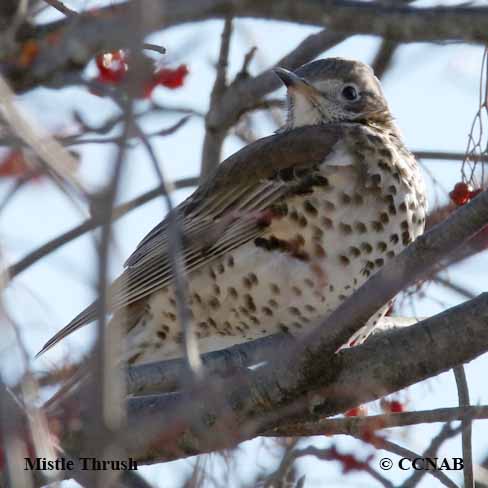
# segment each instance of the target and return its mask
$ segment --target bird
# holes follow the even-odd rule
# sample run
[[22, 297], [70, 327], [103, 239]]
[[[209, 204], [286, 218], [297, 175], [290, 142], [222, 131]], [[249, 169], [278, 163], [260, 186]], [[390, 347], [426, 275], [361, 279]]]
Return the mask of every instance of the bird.
[[[122, 327], [124, 339], [123, 358], [130, 366], [182, 357], [184, 336], [178, 315], [176, 288], [169, 249], [170, 221], [178, 226], [181, 237], [181, 258], [187, 278], [187, 309], [200, 354], [278, 333], [297, 336], [306, 332], [331, 313], [372, 275], [419, 236], [424, 231], [427, 202], [423, 178], [416, 160], [404, 144], [379, 82], [372, 69], [362, 62], [341, 58], [326, 58], [310, 62], [293, 71], [275, 67], [274, 72], [286, 87], [286, 122], [276, 133], [247, 145], [224, 161], [168, 216], [145, 236], [125, 264], [125, 269], [111, 286], [109, 307], [112, 317], [108, 326]], [[40, 353], [45, 352], [69, 334], [97, 318], [96, 300], [44, 345]], [[387, 310], [386, 303], [351, 340], [364, 339]]]

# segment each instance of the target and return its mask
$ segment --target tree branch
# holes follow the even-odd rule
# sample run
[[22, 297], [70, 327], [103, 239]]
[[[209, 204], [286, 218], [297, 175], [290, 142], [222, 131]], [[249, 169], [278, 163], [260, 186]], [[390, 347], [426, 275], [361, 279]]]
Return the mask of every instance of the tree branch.
[[[264, 367], [227, 380], [212, 379], [193, 392], [156, 395], [129, 399], [129, 428], [118, 441], [123, 445], [129, 445], [129, 454], [144, 464], [170, 460], [232, 446], [236, 443], [260, 435], [279, 435], [279, 427], [284, 424], [289, 426], [314, 421], [318, 418], [337, 414], [359, 404], [376, 399], [452, 368], [457, 365], [471, 360], [488, 350], [488, 293], [412, 326], [372, 337], [364, 344], [327, 357], [320, 361], [321, 369], [302, 391], [283, 389], [276, 380], [271, 380]], [[307, 353], [296, 366], [298, 368], [309, 359]], [[486, 417], [486, 407], [479, 414]], [[473, 410], [467, 410], [465, 415], [474, 414]], [[67, 401], [67, 412], [72, 411]], [[438, 419], [447, 414], [440, 412]]]

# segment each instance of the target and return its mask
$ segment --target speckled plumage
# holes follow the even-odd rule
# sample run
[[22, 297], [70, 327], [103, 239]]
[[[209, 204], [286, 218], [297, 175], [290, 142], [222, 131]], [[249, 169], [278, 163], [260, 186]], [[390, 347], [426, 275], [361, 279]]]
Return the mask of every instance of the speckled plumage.
[[[332, 311], [370, 276], [424, 231], [426, 206], [423, 182], [414, 158], [405, 148], [393, 123], [379, 86], [370, 69], [360, 63], [335, 59], [310, 63], [294, 73], [279, 73], [288, 86], [290, 110], [287, 123], [281, 133], [248, 146], [223, 163], [207, 181], [178, 208], [177, 214], [182, 225], [185, 260], [188, 270], [191, 320], [202, 353], [279, 332], [296, 334], [305, 331]], [[167, 265], [166, 226], [165, 220], [146, 237], [128, 261], [128, 268], [113, 286], [114, 323], [125, 323], [127, 342], [126, 359], [133, 365], [182, 355], [182, 332], [177, 320], [175, 293]], [[94, 318], [95, 309], [92, 305], [47, 344], [48, 348], [68, 333]], [[363, 96], [356, 105], [333, 94], [349, 83], [354, 85]], [[383, 311], [384, 307], [370, 321], [359, 336], [363, 338]]]

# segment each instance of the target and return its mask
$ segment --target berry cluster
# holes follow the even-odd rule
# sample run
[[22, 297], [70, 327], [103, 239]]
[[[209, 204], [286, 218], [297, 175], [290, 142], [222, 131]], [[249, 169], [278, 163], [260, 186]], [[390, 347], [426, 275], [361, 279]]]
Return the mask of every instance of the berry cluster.
[[[96, 58], [96, 63], [99, 73], [96, 79], [101, 83], [112, 85], [117, 85], [123, 82], [130, 67], [130, 61], [126, 51], [122, 50], [117, 50], [98, 55]], [[152, 94], [153, 90], [158, 86], [163, 86], [170, 89], [175, 89], [183, 86], [185, 79], [189, 72], [187, 65], [183, 64], [174, 69], [163, 67], [157, 69], [153, 72], [151, 77], [144, 85], [142, 96], [144, 98], [149, 98]]]

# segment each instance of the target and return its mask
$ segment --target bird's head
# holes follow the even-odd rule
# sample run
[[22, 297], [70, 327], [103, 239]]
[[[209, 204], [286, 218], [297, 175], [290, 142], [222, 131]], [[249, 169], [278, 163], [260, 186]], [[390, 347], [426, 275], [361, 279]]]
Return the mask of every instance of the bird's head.
[[393, 124], [387, 103], [383, 95], [380, 83], [369, 66], [357, 61], [338, 58], [330, 58], [307, 63], [293, 72], [278, 67], [274, 71], [287, 88], [288, 110], [286, 123], [283, 129], [287, 130], [302, 126], [336, 122], [360, 122], [393, 128]]

